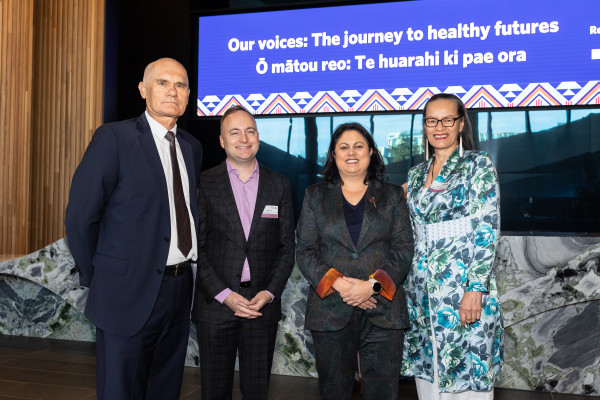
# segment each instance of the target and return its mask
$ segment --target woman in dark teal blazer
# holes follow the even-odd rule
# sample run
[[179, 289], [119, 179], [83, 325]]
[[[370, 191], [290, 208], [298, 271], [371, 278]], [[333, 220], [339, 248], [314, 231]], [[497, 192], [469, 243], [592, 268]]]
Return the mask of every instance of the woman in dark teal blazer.
[[359, 354], [365, 399], [397, 399], [404, 329], [408, 327], [407, 305], [402, 283], [409, 270], [413, 254], [413, 239], [405, 198], [401, 187], [385, 182], [385, 167], [371, 135], [361, 124], [349, 123], [338, 126], [332, 136], [324, 169], [322, 182], [307, 188], [297, 231], [297, 263], [310, 285], [306, 314], [305, 327], [311, 331], [315, 347], [316, 365], [319, 376], [321, 396], [325, 399], [350, 399]]

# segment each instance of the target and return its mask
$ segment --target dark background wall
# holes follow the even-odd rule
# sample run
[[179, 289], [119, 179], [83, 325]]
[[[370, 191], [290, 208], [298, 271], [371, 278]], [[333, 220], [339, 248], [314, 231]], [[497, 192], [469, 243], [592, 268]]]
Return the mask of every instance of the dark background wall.
[[[178, 60], [187, 68], [192, 89], [197, 84], [193, 68], [192, 27], [191, 9], [203, 5], [201, 1], [179, 0], [166, 1], [162, 0], [106, 0], [106, 33], [104, 99], [104, 123], [136, 117], [144, 111], [145, 104], [139, 93], [137, 86], [142, 77], [145, 66], [150, 62], [163, 57], [170, 57]], [[191, 93], [187, 113], [178, 120], [178, 125], [191, 133], [203, 143], [205, 149], [204, 168], [215, 165], [224, 158], [224, 153], [218, 143], [218, 120], [196, 120], [192, 118], [195, 108], [195, 99]], [[212, 8], [222, 8], [227, 1], [211, 1]]]

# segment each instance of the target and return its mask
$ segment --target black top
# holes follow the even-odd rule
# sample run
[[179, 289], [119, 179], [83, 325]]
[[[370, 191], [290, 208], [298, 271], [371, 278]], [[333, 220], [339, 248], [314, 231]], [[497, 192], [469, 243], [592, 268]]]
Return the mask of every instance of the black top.
[[365, 206], [365, 196], [363, 196], [361, 200], [355, 205], [350, 204], [344, 197], [344, 213], [346, 224], [353, 242], [355, 246], [357, 246], [362, 226], [364, 210]]

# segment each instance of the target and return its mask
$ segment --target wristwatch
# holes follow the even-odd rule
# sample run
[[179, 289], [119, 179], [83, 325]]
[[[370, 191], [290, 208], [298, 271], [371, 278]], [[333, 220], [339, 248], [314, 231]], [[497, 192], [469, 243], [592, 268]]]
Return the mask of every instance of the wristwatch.
[[372, 278], [368, 280], [372, 285], [373, 294], [376, 295], [380, 294], [382, 287], [381, 283], [376, 280]]

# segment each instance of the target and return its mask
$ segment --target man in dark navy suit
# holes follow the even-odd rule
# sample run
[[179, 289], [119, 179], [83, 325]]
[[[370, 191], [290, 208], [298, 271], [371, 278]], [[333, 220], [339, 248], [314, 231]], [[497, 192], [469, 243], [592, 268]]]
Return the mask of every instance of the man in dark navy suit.
[[149, 64], [138, 87], [146, 103], [146, 111], [138, 118], [104, 125], [97, 129], [73, 177], [65, 223], [68, 243], [79, 271], [81, 285], [89, 287], [85, 315], [96, 325], [97, 357], [97, 399], [102, 400], [118, 400], [147, 399], [166, 400], [179, 398], [188, 339], [197, 255], [197, 230], [198, 222], [197, 193], [202, 153], [201, 144], [188, 133], [177, 127], [176, 122], [186, 109], [189, 95], [188, 77], [185, 68], [175, 60], [164, 58]]
[[267, 399], [271, 368], [278, 324], [281, 317], [281, 296], [294, 264], [294, 222], [289, 182], [285, 177], [271, 170], [256, 160], [259, 144], [259, 135], [253, 115], [239, 105], [228, 109], [222, 116], [220, 142], [227, 155], [226, 161], [202, 174], [199, 195], [199, 251], [198, 264], [199, 286], [203, 295], [198, 296], [199, 321], [197, 325], [200, 351], [202, 396], [203, 400], [216, 399], [231, 399], [236, 354], [239, 354], [240, 386], [244, 400]]

